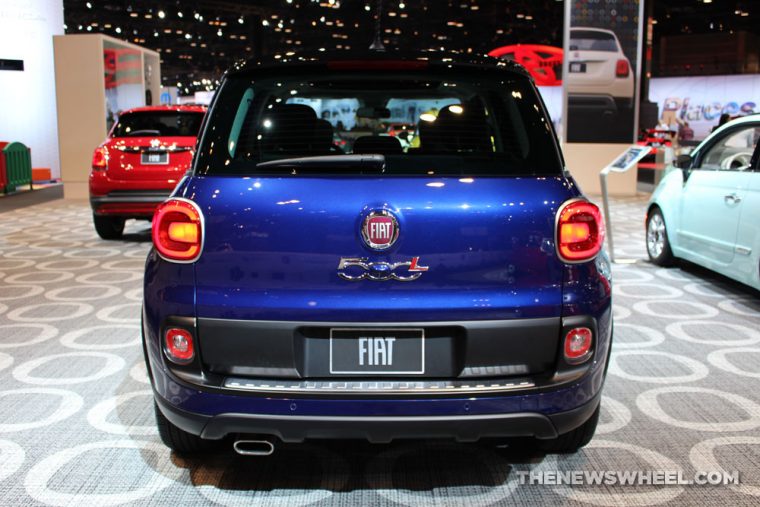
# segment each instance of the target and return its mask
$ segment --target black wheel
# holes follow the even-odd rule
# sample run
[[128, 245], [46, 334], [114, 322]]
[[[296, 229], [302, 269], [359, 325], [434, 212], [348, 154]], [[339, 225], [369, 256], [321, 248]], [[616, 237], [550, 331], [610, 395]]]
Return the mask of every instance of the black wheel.
[[209, 450], [213, 447], [211, 442], [189, 433], [179, 428], [170, 422], [163, 414], [154, 401], [154, 407], [157, 426], [160, 438], [165, 445], [174, 451], [181, 454], [195, 454], [204, 452]]
[[653, 208], [648, 215], [646, 227], [646, 244], [648, 256], [653, 263], [662, 266], [667, 266], [673, 263], [674, 257], [670, 246], [665, 222], [660, 208]]
[[589, 419], [579, 427], [567, 433], [558, 436], [557, 438], [548, 440], [537, 440], [539, 450], [548, 453], [557, 453], [562, 454], [575, 452], [589, 443], [593, 437], [598, 423], [601, 404], [600, 404]]
[[96, 231], [101, 238], [107, 240], [113, 240], [121, 238], [125, 224], [125, 219], [120, 217], [113, 217], [93, 215], [93, 220]]

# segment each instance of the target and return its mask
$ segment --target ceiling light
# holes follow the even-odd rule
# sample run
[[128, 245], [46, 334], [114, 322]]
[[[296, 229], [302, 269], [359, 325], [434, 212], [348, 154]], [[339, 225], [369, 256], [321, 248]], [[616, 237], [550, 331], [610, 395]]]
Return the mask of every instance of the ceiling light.
[[179, 18], [182, 18], [183, 17], [183, 13], [180, 11], [178, 11], [177, 14]]
[[157, 14], [159, 18], [164, 19], [165, 17], [165, 12], [163, 10], [159, 10]]
[[242, 17], [238, 18], [238, 23], [240, 24], [244, 24], [244, 18], [241, 16]]

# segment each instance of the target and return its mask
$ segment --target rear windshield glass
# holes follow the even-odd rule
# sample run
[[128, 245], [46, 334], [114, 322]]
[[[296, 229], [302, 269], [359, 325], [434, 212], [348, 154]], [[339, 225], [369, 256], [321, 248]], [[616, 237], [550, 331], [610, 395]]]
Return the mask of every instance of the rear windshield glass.
[[618, 52], [618, 47], [614, 36], [610, 33], [596, 31], [578, 30], [572, 30], [570, 37], [570, 50], [582, 50], [597, 51]]
[[478, 79], [449, 78], [427, 74], [326, 73], [316, 76], [293, 76], [270, 79], [230, 78], [222, 87], [209, 120], [196, 163], [196, 170], [205, 174], [252, 174], [265, 172], [262, 168], [257, 170], [256, 164], [280, 159], [327, 155], [381, 154], [386, 158], [385, 172], [401, 174], [557, 174], [562, 170], [553, 132], [533, 86], [523, 77], [490, 76]]
[[203, 113], [180, 112], [135, 112], [122, 114], [114, 128], [112, 137], [167, 136], [197, 136], [203, 119]]

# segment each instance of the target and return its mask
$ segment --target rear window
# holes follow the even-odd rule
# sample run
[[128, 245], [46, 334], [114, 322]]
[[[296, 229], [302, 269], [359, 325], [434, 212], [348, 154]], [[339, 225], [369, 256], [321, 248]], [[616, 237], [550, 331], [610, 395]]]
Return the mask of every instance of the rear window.
[[198, 136], [204, 113], [180, 112], [135, 112], [121, 115], [113, 130], [112, 137], [129, 137], [152, 136], [166, 137], [175, 136]]
[[328, 155], [380, 154], [386, 158], [385, 173], [406, 174], [559, 174], [561, 166], [552, 128], [532, 84], [521, 76], [506, 79], [502, 76], [467, 79], [423, 74], [326, 72], [313, 76], [286, 76], [269, 79], [253, 79], [237, 76], [228, 79], [219, 91], [196, 161], [196, 171], [205, 174], [248, 174], [264, 173], [255, 164], [281, 159]]
[[582, 50], [597, 51], [618, 52], [618, 46], [613, 34], [604, 32], [585, 30], [572, 30], [570, 36], [570, 50]]

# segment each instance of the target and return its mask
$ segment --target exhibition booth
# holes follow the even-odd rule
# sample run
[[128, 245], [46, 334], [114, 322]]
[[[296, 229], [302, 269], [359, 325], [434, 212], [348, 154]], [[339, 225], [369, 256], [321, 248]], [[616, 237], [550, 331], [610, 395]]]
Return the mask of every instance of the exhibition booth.
[[150, 2], [146, 1], [8, 0], [0, 6], [0, 414], [0, 491], [6, 505], [550, 505], [757, 505], [760, 488], [760, 221], [760, 61], [756, 7], [750, 2], [632, 1], [421, 1]]

